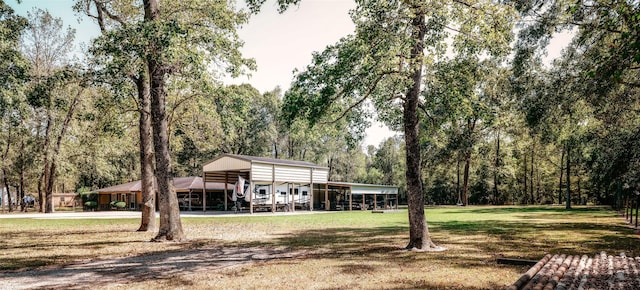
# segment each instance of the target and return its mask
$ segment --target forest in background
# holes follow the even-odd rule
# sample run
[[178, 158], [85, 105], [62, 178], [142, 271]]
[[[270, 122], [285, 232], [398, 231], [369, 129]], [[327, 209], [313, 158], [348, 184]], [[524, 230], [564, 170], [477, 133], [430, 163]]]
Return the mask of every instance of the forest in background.
[[[514, 1], [520, 23], [513, 35], [511, 50], [499, 57], [460, 55], [436, 58], [425, 67], [420, 124], [421, 168], [426, 202], [432, 204], [525, 204], [578, 203], [614, 204], [618, 196], [637, 193], [640, 163], [640, 105], [638, 76], [640, 57], [640, 16], [638, 4], [632, 1], [573, 3], [569, 1]], [[133, 83], [111, 76], [111, 67], [98, 39], [88, 50], [85, 62], [69, 58], [75, 31], [44, 11], [34, 9], [26, 19], [15, 16], [7, 5], [1, 2], [0, 59], [0, 143], [2, 185], [5, 191], [38, 196], [39, 192], [85, 192], [112, 185], [140, 179], [139, 119], [137, 91]], [[167, 84], [167, 115], [170, 147], [175, 176], [199, 176], [204, 163], [223, 153], [228, 153], [310, 161], [330, 168], [329, 180], [399, 185], [403, 192], [406, 187], [404, 142], [402, 136], [387, 139], [377, 146], [362, 147], [362, 135], [368, 123], [364, 117], [377, 117], [395, 130], [402, 131], [398, 111], [390, 104], [386, 112], [375, 112], [367, 106], [334, 120], [312, 124], [304, 118], [292, 118], [290, 107], [302, 78], [293, 79], [293, 90], [285, 92], [278, 88], [262, 94], [250, 85], [224, 85], [216, 73], [191, 68], [174, 75]], [[543, 63], [546, 46], [554, 33], [564, 29], [573, 31], [574, 38], [562, 55], [551, 64]], [[244, 66], [250, 71], [252, 63], [246, 62]]]

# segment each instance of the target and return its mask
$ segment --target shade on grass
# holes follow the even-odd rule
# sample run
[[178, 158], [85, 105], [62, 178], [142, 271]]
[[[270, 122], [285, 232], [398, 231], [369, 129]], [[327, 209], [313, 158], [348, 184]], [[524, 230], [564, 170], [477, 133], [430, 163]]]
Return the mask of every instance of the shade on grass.
[[[329, 287], [375, 288], [380, 285], [395, 285], [399, 288], [427, 288], [444, 286], [463, 289], [489, 289], [510, 284], [526, 271], [526, 267], [497, 265], [494, 257], [501, 256], [538, 260], [546, 253], [581, 254], [592, 255], [604, 251], [614, 254], [624, 252], [629, 256], [638, 255], [640, 247], [636, 235], [615, 212], [599, 207], [585, 207], [567, 211], [560, 207], [440, 207], [425, 209], [434, 241], [450, 250], [439, 253], [414, 253], [401, 250], [408, 238], [407, 211], [373, 214], [368, 211], [323, 213], [314, 215], [250, 216], [182, 218], [189, 242], [160, 244], [148, 242], [154, 233], [137, 233], [138, 219], [39, 220], [25, 219], [0, 219], [0, 267], [5, 270], [55, 264], [63, 264], [83, 259], [112, 258], [197, 248], [218, 247], [255, 247], [305, 250], [311, 253], [302, 260], [290, 261], [273, 261], [243, 267], [244, 280], [252, 281], [248, 288], [268, 287], [269, 280], [296, 283], [301, 279]], [[214, 278], [221, 283], [233, 283], [229, 272], [223, 272], [200, 276], [196, 273], [183, 273], [180, 279], [193, 278], [194, 287], [206, 288]], [[166, 282], [140, 281], [130, 287], [170, 287]], [[318, 272], [310, 269], [326, 269]], [[373, 278], [364, 279], [367, 274]]]

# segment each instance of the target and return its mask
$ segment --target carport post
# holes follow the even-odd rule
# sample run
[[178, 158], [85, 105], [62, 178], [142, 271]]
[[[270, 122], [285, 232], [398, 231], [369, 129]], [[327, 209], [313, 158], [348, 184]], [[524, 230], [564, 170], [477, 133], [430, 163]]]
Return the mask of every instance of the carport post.
[[254, 186], [252, 178], [252, 171], [250, 171], [249, 174], [249, 185], [250, 209], [250, 214], [253, 214], [253, 186]]
[[307, 197], [309, 200], [309, 211], [313, 211], [313, 174], [314, 170], [312, 167], [310, 170], [310, 189]]
[[295, 185], [297, 184], [293, 183], [292, 182], [291, 195], [291, 211], [294, 212], [295, 210]]
[[272, 164], [272, 182], [271, 186], [272, 204], [272, 210], [271, 208], [272, 213], [274, 213], [276, 212], [275, 201], [276, 196], [275, 193], [276, 189], [275, 184], [275, 164]]
[[[206, 176], [204, 171], [203, 169], [202, 176], [202, 190], [203, 204], [203, 212], [206, 212]], [[190, 189], [189, 200], [189, 208], [191, 211], [191, 191]]]
[[228, 171], [225, 171], [225, 189], [224, 206], [224, 211], [227, 211], [228, 207]]
[[351, 187], [350, 186], [349, 193], [349, 211], [352, 211], [352, 200], [353, 192]]
[[325, 210], [330, 210], [329, 200], [328, 195], [328, 183], [325, 183], [325, 195], [324, 193], [325, 199]]
[[272, 180], [271, 189], [272, 206], [271, 209], [272, 213], [276, 212], [275, 201], [276, 196], [275, 193], [275, 182], [273, 181]]
[[308, 194], [309, 204], [309, 211], [313, 211], [313, 190], [314, 186], [313, 181], [310, 185], [310, 189]]

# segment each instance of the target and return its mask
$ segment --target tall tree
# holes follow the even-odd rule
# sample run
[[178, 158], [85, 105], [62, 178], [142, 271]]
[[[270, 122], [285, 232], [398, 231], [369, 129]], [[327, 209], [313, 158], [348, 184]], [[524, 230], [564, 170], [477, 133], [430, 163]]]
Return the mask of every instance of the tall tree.
[[[24, 103], [21, 94], [28, 77], [28, 63], [17, 48], [21, 34], [27, 26], [27, 21], [25, 18], [15, 15], [13, 10], [1, 0], [0, 1], [0, 54], [2, 57], [0, 60], [0, 122], [3, 145], [2, 156], [3, 185], [5, 188], [2, 192], [0, 207], [3, 207], [5, 202], [8, 202], [9, 208], [9, 212], [13, 210], [13, 202], [9, 189], [7, 178], [9, 164], [8, 151], [12, 142], [11, 134], [15, 129], [21, 120], [15, 118], [20, 116], [18, 108], [20, 103]], [[3, 200], [6, 193], [8, 200]]]
[[113, 33], [108, 35], [122, 44], [112, 51], [110, 55], [134, 55], [139, 62], [135, 62], [136, 72], [145, 71], [144, 81], [148, 84], [150, 99], [150, 111], [153, 135], [160, 218], [159, 232], [153, 240], [181, 240], [185, 238], [180, 221], [177, 198], [172, 183], [173, 173], [169, 143], [168, 118], [166, 109], [168, 92], [168, 82], [171, 77], [180, 74], [190, 75], [195, 78], [207, 75], [208, 65], [215, 64], [214, 70], [234, 74], [242, 73], [246, 67], [252, 68], [253, 61], [242, 58], [238, 48], [243, 44], [239, 41], [236, 31], [237, 26], [247, 21], [247, 14], [236, 10], [228, 1], [197, 1], [163, 2], [162, 7], [158, 0], [143, 0], [142, 5], [125, 1], [97, 1], [79, 0], [75, 8], [86, 11], [92, 4], [105, 9], [98, 9], [98, 14], [102, 13], [107, 16], [101, 18], [97, 15], [98, 25], [106, 25], [100, 19], [108, 19], [112, 24]]
[[32, 82], [28, 98], [29, 103], [34, 111], [36, 123], [41, 127], [36, 130], [43, 133], [41, 137], [42, 147], [41, 161], [43, 168], [38, 181], [38, 188], [41, 212], [53, 212], [53, 189], [56, 173], [57, 159], [60, 152], [61, 144], [73, 118], [78, 103], [84, 91], [82, 78], [77, 69], [66, 67], [69, 53], [73, 47], [72, 43], [74, 39], [75, 30], [68, 28], [64, 33], [62, 20], [54, 17], [44, 10], [35, 9], [28, 14], [29, 20], [29, 26], [22, 40], [24, 53], [31, 63], [32, 69]]
[[[120, 45], [126, 42], [128, 47], [135, 47], [136, 43], [127, 38], [129, 26], [128, 20], [136, 15], [116, 3], [109, 3], [93, 0], [77, 1], [75, 9], [96, 20], [103, 36], [95, 40], [90, 50], [93, 57], [94, 67], [103, 68], [95, 82], [105, 84], [113, 90], [116, 95], [130, 91], [125, 88], [132, 83], [135, 88], [136, 97], [135, 102], [139, 116], [138, 120], [139, 142], [139, 156], [142, 203], [141, 223], [138, 231], [150, 231], [156, 229], [155, 208], [155, 192], [153, 188], [154, 160], [153, 141], [151, 123], [151, 98], [147, 70], [139, 53], [127, 50], [120, 51]], [[127, 78], [131, 83], [126, 82]]]
[[[402, 127], [404, 132], [406, 156], [406, 174], [409, 208], [409, 223], [410, 227], [408, 249], [430, 250], [439, 248], [431, 241], [424, 212], [424, 193], [422, 185], [419, 130], [420, 120], [419, 108], [424, 105], [424, 72], [426, 67], [444, 53], [447, 36], [453, 37], [455, 49], [463, 53], [474, 55], [482, 53], [499, 54], [506, 52], [510, 36], [512, 11], [509, 6], [483, 1], [454, 1], [445, 3], [438, 1], [357, 1], [358, 7], [351, 13], [356, 26], [356, 33], [344, 38], [335, 45], [327, 47], [324, 52], [315, 54], [312, 65], [298, 75], [292, 88], [285, 96], [285, 108], [287, 117], [302, 116], [315, 121], [324, 119], [346, 118], [354, 124], [368, 114], [365, 100], [371, 100], [381, 118], [394, 127]], [[459, 31], [455, 35], [449, 31]]]

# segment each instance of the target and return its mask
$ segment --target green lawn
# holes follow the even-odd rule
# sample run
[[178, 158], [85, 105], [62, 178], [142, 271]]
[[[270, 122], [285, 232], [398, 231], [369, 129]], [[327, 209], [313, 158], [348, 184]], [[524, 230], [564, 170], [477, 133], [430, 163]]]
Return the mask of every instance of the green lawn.
[[[309, 251], [309, 255], [293, 260], [272, 260], [206, 273], [182, 273], [174, 277], [191, 288], [223, 287], [227, 288], [288, 288], [304, 283], [305, 288], [328, 289], [348, 288], [389, 289], [435, 288], [450, 289], [491, 289], [512, 283], [525, 271], [526, 267], [498, 265], [494, 260], [498, 256], [539, 260], [545, 253], [583, 254], [592, 255], [603, 251], [616, 255], [623, 252], [630, 256], [640, 256], [640, 244], [636, 233], [618, 214], [603, 207], [582, 207], [567, 211], [560, 207], [438, 207], [426, 209], [430, 232], [435, 243], [449, 249], [444, 252], [425, 253], [403, 251], [408, 236], [407, 211], [380, 213], [372, 213], [368, 211], [323, 213], [313, 215], [206, 217], [182, 218], [183, 226], [190, 241], [185, 243], [148, 243], [153, 233], [135, 233], [139, 221], [135, 219], [90, 219], [86, 220], [16, 219], [0, 219], [0, 269], [4, 271], [64, 264], [101, 258], [121, 258], [155, 253], [214, 247], [246, 247], [279, 248]], [[175, 279], [135, 281], [122, 288], [179, 287]], [[237, 287], [237, 276], [247, 283]]]

